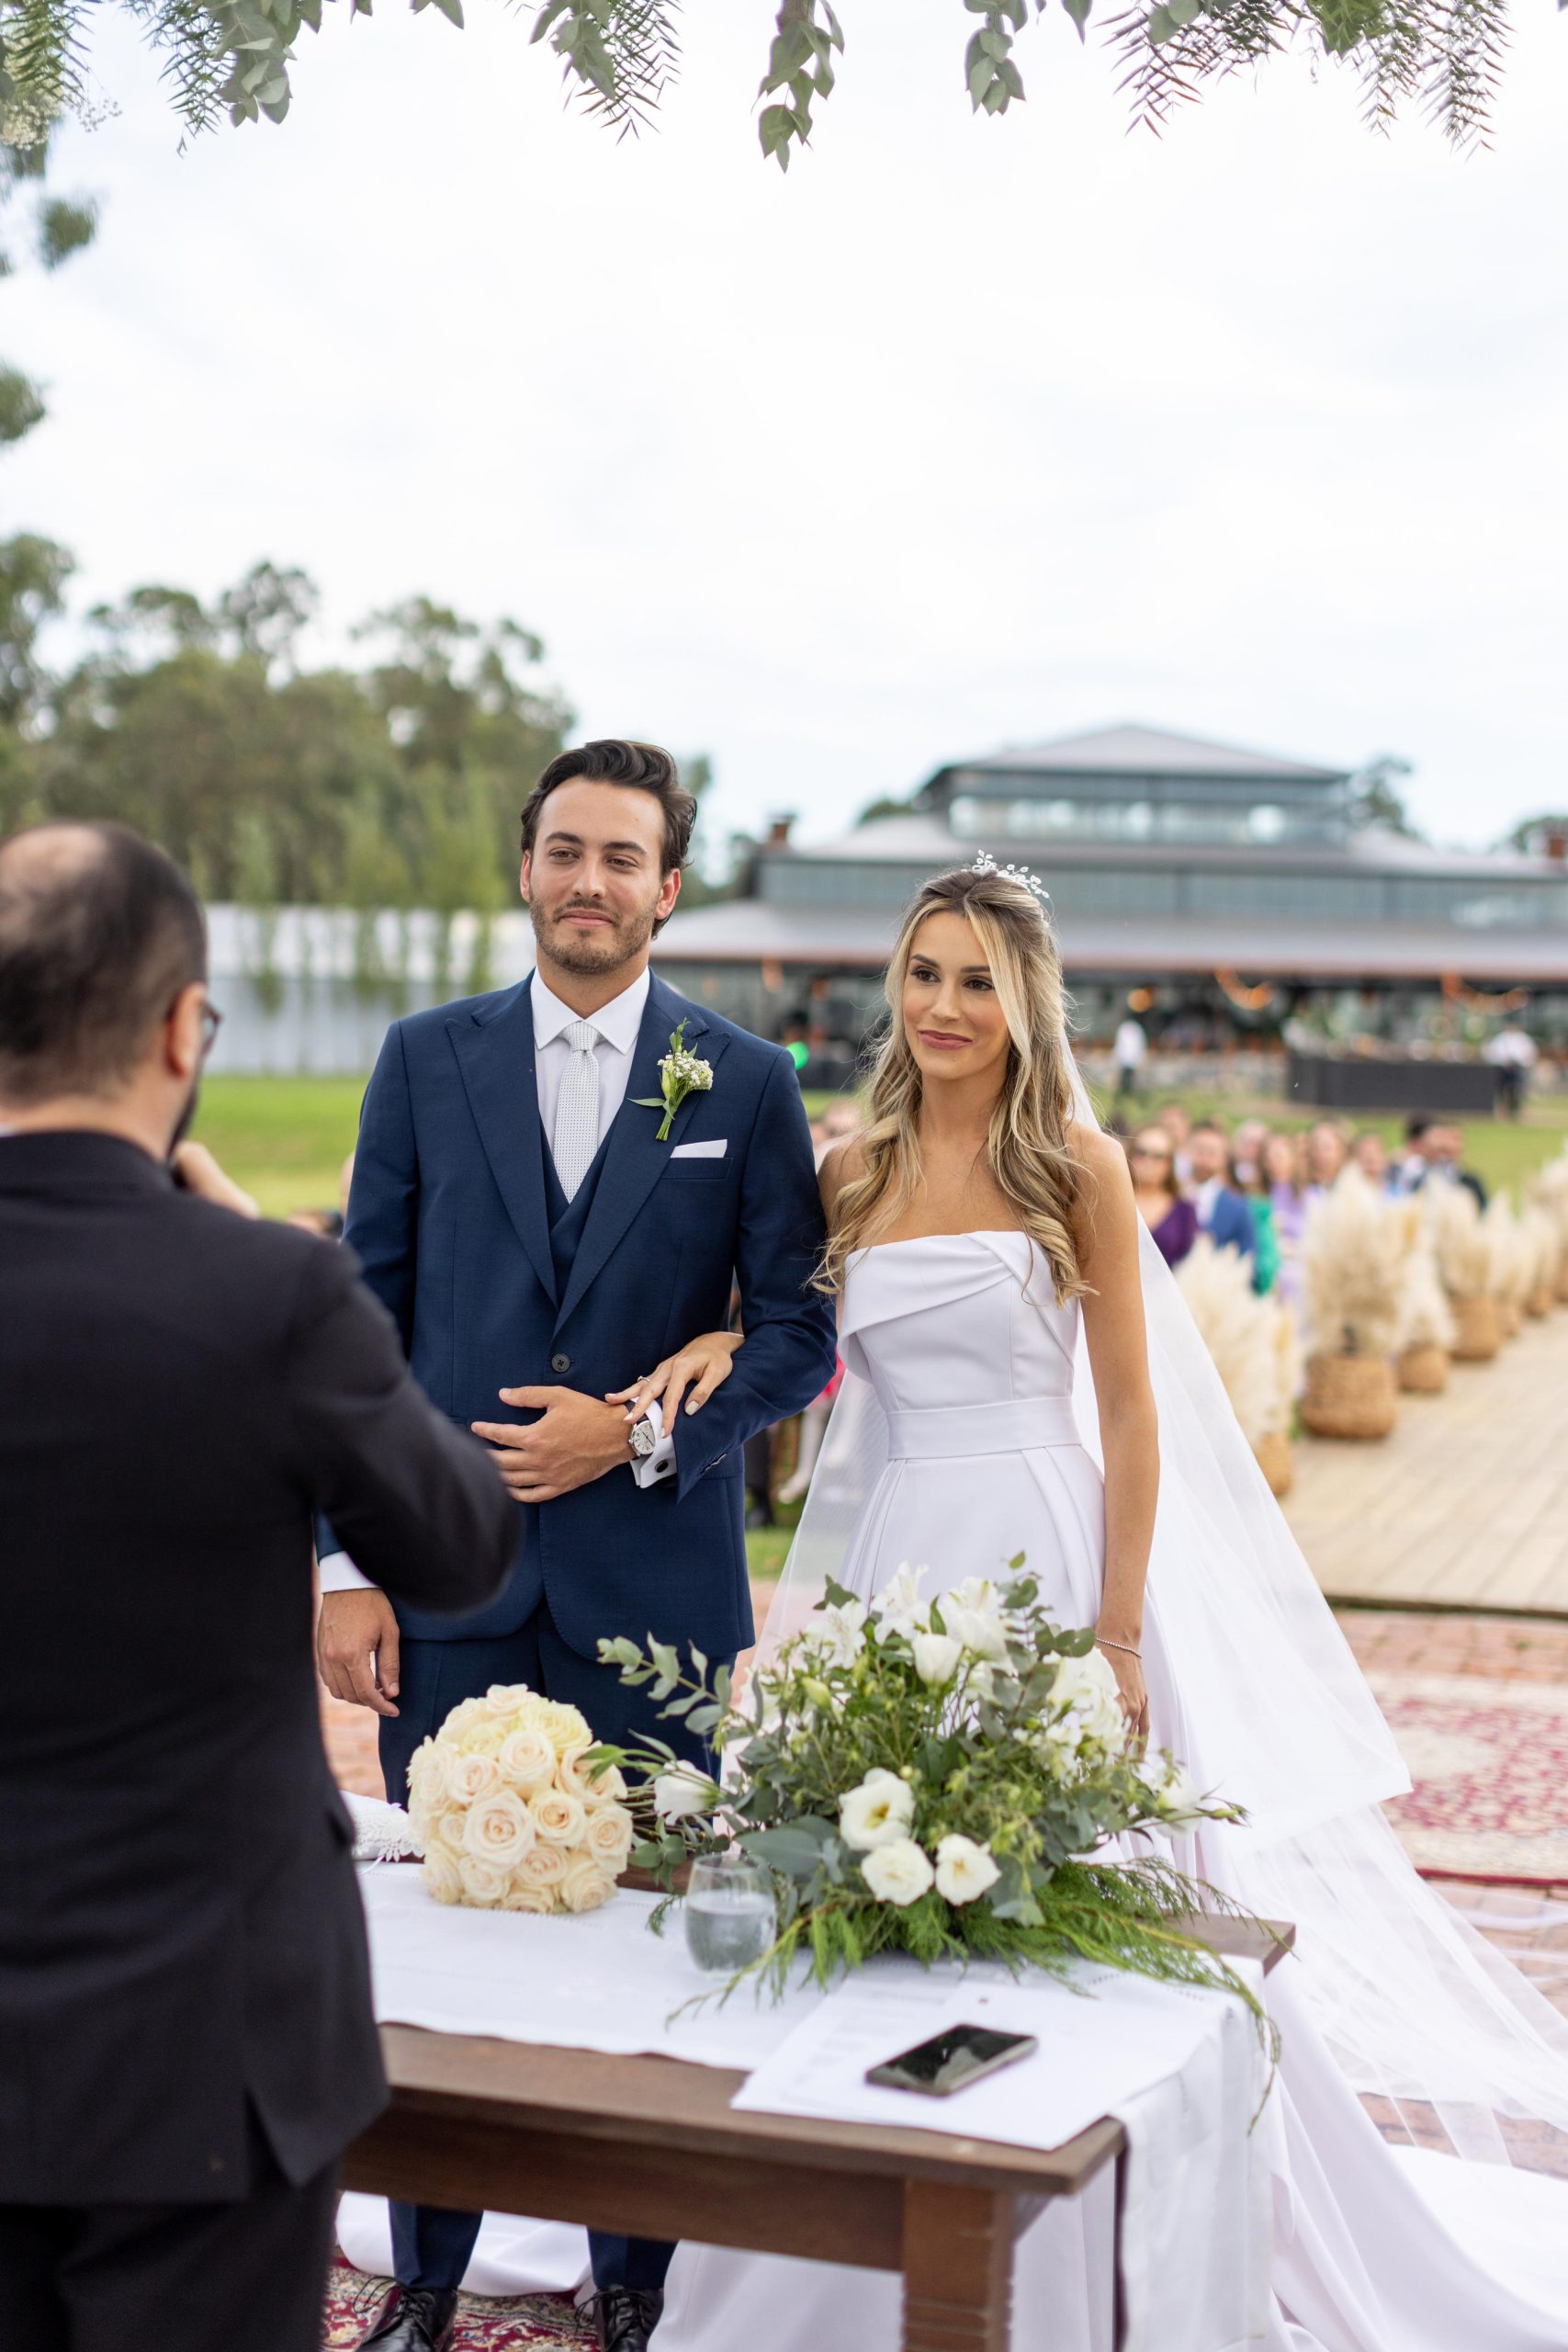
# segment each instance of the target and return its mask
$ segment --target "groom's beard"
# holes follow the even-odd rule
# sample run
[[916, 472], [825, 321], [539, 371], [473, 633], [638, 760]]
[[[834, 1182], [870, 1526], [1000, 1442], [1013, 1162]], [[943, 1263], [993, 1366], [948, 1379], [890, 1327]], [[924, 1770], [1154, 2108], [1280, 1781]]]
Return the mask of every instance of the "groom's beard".
[[655, 915], [652, 908], [619, 921], [606, 909], [592, 909], [605, 919], [601, 925], [588, 932], [571, 932], [565, 919], [573, 910], [570, 906], [547, 912], [535, 901], [530, 908], [537, 946], [548, 959], [565, 970], [583, 978], [609, 973], [638, 958], [651, 938]]

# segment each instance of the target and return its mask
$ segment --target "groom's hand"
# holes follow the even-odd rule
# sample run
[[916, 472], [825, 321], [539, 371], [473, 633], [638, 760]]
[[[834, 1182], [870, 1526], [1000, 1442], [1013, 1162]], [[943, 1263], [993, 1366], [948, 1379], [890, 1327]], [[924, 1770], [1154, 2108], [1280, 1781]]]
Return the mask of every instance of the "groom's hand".
[[505, 1388], [498, 1392], [503, 1403], [525, 1408], [542, 1408], [543, 1419], [525, 1426], [473, 1421], [473, 1431], [492, 1445], [502, 1482], [515, 1499], [527, 1503], [543, 1503], [585, 1485], [632, 1460], [627, 1419], [622, 1408], [569, 1389], [553, 1385]]

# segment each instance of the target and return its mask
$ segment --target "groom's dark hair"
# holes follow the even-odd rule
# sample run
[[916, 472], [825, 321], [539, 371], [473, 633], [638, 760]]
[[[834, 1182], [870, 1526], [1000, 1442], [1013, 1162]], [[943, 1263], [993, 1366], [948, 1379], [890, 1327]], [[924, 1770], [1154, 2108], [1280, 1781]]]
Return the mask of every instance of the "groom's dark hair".
[[685, 867], [697, 814], [697, 799], [681, 782], [677, 764], [671, 753], [655, 745], [625, 739], [599, 739], [561, 752], [543, 771], [521, 813], [523, 854], [533, 852], [541, 812], [547, 797], [559, 786], [578, 778], [645, 790], [657, 799], [662, 811], [664, 832], [662, 865], [665, 874]]

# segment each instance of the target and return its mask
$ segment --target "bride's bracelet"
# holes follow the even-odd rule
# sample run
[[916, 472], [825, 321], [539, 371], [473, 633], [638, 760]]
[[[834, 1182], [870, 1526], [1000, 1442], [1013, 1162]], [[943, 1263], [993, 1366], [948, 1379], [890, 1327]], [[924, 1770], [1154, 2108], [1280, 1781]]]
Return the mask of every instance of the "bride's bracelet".
[[1095, 1638], [1097, 1646], [1110, 1647], [1121, 1651], [1141, 1660], [1141, 1650], [1134, 1646], [1111, 1640], [1108, 1637], [1100, 1636], [1097, 1634]]

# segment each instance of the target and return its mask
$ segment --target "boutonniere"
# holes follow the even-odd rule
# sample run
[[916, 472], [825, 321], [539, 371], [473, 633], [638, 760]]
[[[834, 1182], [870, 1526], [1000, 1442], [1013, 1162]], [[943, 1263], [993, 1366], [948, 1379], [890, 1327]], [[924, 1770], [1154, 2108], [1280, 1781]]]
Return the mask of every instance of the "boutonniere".
[[690, 1093], [710, 1091], [713, 1081], [712, 1065], [685, 1048], [683, 1038], [686, 1023], [683, 1019], [670, 1037], [671, 1052], [659, 1062], [661, 1091], [660, 1097], [635, 1098], [640, 1107], [661, 1108], [664, 1114], [655, 1139], [661, 1142], [668, 1138], [675, 1114]]

